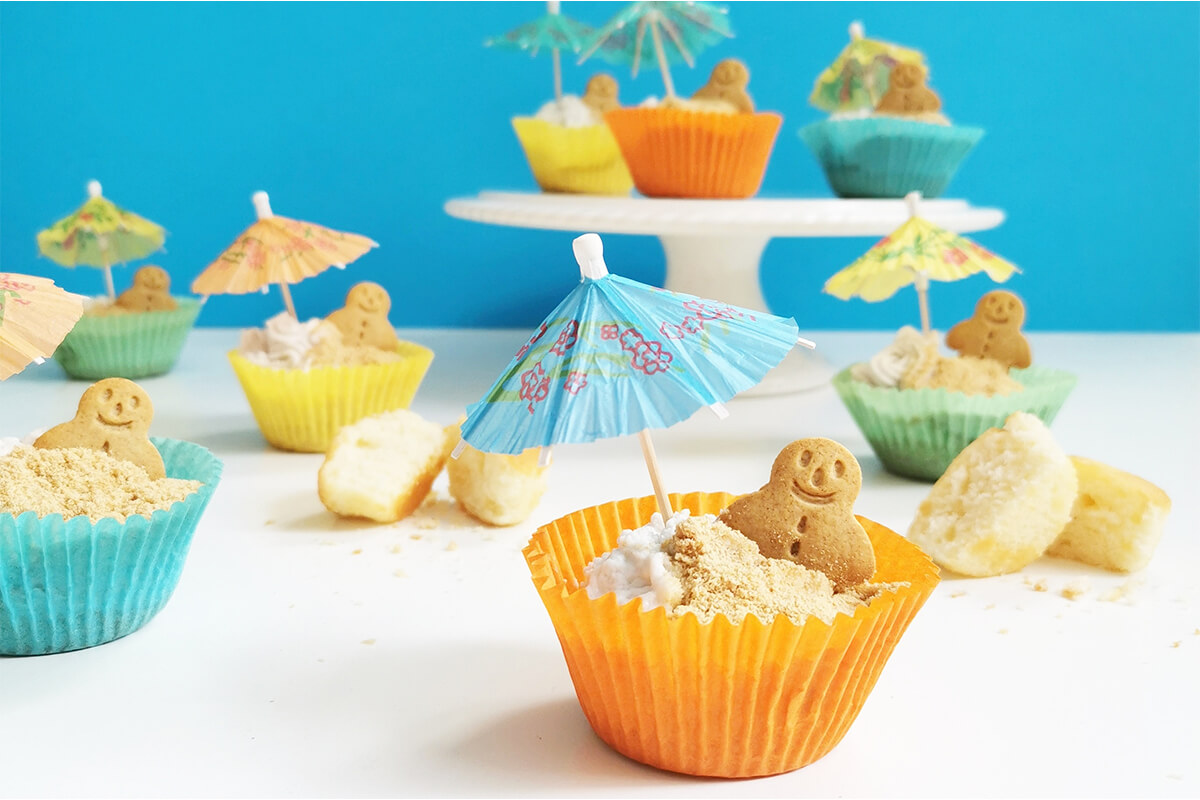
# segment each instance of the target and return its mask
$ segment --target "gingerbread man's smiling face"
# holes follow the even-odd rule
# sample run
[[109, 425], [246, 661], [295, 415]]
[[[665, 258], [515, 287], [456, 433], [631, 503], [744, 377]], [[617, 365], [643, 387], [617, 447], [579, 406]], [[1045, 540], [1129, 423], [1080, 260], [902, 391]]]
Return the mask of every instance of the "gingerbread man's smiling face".
[[89, 388], [81, 397], [78, 409], [79, 416], [85, 419], [93, 419], [105, 426], [120, 428], [141, 429], [148, 428], [153, 416], [153, 408], [148, 396], [134, 382], [121, 378], [110, 378], [98, 382]]
[[390, 298], [384, 287], [372, 282], [362, 282], [353, 287], [348, 294], [346, 300], [346, 307], [355, 307], [368, 313], [375, 314], [386, 313], [390, 308]]
[[155, 291], [168, 291], [170, 284], [170, 279], [168, 273], [160, 267], [154, 266], [145, 266], [138, 270], [134, 278], [134, 285], [138, 287]]
[[841, 445], [829, 440], [815, 439], [805, 439], [792, 443], [781, 452], [774, 463], [772, 471], [772, 481], [778, 481], [786, 484], [793, 495], [802, 503], [824, 505], [835, 501], [853, 503], [861, 486], [861, 470], [854, 456]]
[[923, 81], [924, 76], [923, 71], [919, 66], [911, 64], [902, 63], [895, 66], [890, 74], [889, 81], [889, 85], [894, 86], [900, 89], [909, 89], [920, 85]]
[[1012, 293], [1001, 290], [995, 290], [984, 295], [977, 304], [976, 313], [987, 321], [999, 325], [1012, 325], [1018, 327], [1023, 323], [1024, 315], [1024, 307], [1020, 300]]
[[742, 89], [748, 87], [749, 75], [747, 67], [741, 62], [735, 59], [724, 59], [714, 69], [710, 81], [715, 85], [723, 87], [727, 86]]
[[618, 92], [617, 83], [611, 76], [602, 73], [593, 76], [586, 85], [585, 94], [598, 100], [603, 101], [615, 101]]

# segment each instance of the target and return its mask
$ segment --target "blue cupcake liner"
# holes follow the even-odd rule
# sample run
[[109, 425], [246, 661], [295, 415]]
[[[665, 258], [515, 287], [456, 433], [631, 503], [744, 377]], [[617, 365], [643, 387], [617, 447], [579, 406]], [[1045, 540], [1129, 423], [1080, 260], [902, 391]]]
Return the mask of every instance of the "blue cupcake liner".
[[981, 128], [940, 125], [888, 117], [871, 117], [862, 119], [824, 120], [801, 128], [799, 134], [818, 160], [834, 193], [847, 198], [900, 198], [913, 191], [920, 191], [925, 198], [936, 198], [943, 193], [963, 160], [984, 134]]
[[1024, 386], [1024, 390], [1007, 395], [969, 395], [940, 388], [902, 389], [878, 387], [854, 379], [849, 368], [843, 370], [833, 379], [833, 385], [858, 427], [885, 468], [891, 473], [924, 481], [936, 481], [960, 452], [988, 429], [1002, 427], [1009, 414], [1020, 411], [1034, 414], [1049, 426], [1077, 382], [1076, 376], [1064, 371], [1037, 366], [1011, 370], [1010, 375]]
[[65, 520], [58, 514], [39, 518], [35, 512], [0, 514], [0, 655], [31, 655], [64, 652], [106, 643], [140, 629], [163, 608], [176, 587], [196, 526], [218, 483], [223, 463], [202, 446], [178, 440], [153, 438], [165, 462], [167, 477], [201, 481], [201, 488], [166, 510], [156, 510], [151, 517], [133, 516], [122, 522], [109, 517], [93, 523], [86, 515]]
[[177, 297], [178, 308], [172, 310], [96, 316], [85, 314], [55, 351], [54, 358], [72, 378], [94, 380], [115, 377], [136, 379], [164, 374], [174, 366], [201, 309], [201, 303], [193, 298]]

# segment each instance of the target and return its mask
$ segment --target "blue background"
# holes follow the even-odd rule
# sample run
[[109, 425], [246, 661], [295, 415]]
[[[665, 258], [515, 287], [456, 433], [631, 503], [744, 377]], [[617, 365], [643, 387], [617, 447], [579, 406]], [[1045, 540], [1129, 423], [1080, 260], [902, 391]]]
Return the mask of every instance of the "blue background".
[[[168, 227], [168, 252], [156, 258], [183, 288], [253, 220], [250, 193], [266, 188], [278, 213], [370, 235], [383, 245], [344, 272], [331, 271], [294, 288], [300, 314], [327, 314], [355, 280], [377, 279], [393, 292], [393, 323], [402, 326], [522, 326], [536, 323], [578, 280], [567, 234], [483, 226], [449, 218], [441, 211], [444, 200], [487, 188], [534, 188], [508, 118], [533, 112], [551, 94], [550, 59], [484, 49], [481, 42], [543, 12], [542, 3], [425, 4], [5, 4], [0, 7], [0, 268], [44, 274], [79, 292], [103, 291], [98, 272], [64, 270], [36, 256], [35, 233], [81, 204], [87, 179], [102, 179], [109, 198]], [[730, 10], [736, 38], [705, 53], [693, 75], [681, 67], [673, 73], [681, 92], [694, 91], [720, 57], [742, 56], [752, 69], [751, 91], [761, 108], [781, 111], [786, 118], [764, 182], [763, 195], [828, 195], [821, 173], [795, 131], [821, 115], [806, 104], [813, 80], [845, 44], [847, 23], [862, 18], [869, 35], [923, 48], [932, 68], [932, 81], [952, 119], [988, 130], [948, 193], [1008, 211], [1006, 225], [975, 238], [1024, 268], [1009, 284], [1027, 300], [1030, 328], [1046, 330], [1200, 330], [1200, 7], [1195, 4], [832, 4], [736, 3]], [[774, 311], [798, 317], [802, 328], [890, 328], [915, 320], [915, 301], [906, 293], [880, 304], [838, 301], [819, 292], [826, 277], [861, 253], [870, 240], [774, 240], [764, 256], [763, 287]], [[661, 283], [664, 257], [655, 238], [606, 237], [609, 266], [635, 279]], [[203, 325], [255, 325], [280, 308], [278, 296], [213, 297], [200, 319]], [[934, 324], [944, 327], [967, 312], [989, 282], [977, 277], [933, 291]], [[662, 91], [659, 75], [617, 73], [625, 103]], [[599, 26], [621, 6], [612, 3], [567, 2], [564, 12]], [[575, 92], [600, 65], [575, 66], [567, 59], [566, 87]]]

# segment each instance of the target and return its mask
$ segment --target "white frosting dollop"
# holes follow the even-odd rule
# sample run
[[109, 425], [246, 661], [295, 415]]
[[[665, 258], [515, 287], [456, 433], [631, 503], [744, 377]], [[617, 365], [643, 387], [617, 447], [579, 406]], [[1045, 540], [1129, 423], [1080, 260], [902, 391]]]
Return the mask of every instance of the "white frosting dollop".
[[290, 369], [307, 369], [313, 365], [313, 352], [319, 345], [341, 337], [336, 327], [321, 318], [314, 318], [301, 322], [286, 312], [282, 312], [266, 322], [265, 328], [243, 330], [239, 346], [239, 354], [260, 366]]
[[674, 607], [682, 599], [682, 586], [678, 576], [671, 568], [671, 556], [666, 549], [667, 543], [673, 538], [676, 526], [690, 515], [688, 510], [680, 510], [664, 522], [661, 514], [655, 513], [648, 524], [636, 529], [623, 531], [618, 539], [616, 548], [598, 557], [585, 567], [586, 590], [590, 598], [596, 599], [610, 592], [615, 593], [619, 605], [640, 597], [642, 610], [647, 611], [661, 606]]
[[23, 445], [30, 446], [44, 433], [46, 429], [37, 429], [22, 437], [0, 437], [0, 457], [4, 457], [8, 455], [17, 447]]
[[603, 117], [582, 100], [579, 96], [569, 94], [563, 96], [561, 101], [552, 100], [544, 104], [535, 115], [537, 119], [568, 128], [589, 127], [603, 123]]
[[851, 368], [851, 376], [855, 379], [880, 387], [895, 388], [918, 358], [930, 347], [937, 348], [938, 334], [932, 330], [927, 336], [909, 325], [899, 329], [893, 342], [874, 356], [867, 362], [856, 364]]

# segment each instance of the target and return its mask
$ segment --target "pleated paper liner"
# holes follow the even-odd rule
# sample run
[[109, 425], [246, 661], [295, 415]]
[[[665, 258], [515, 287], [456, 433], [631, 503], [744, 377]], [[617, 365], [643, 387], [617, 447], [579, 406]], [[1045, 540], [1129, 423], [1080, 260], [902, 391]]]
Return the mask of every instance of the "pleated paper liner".
[[256, 365], [232, 349], [228, 355], [264, 438], [276, 448], [301, 452], [325, 452], [337, 431], [342, 427], [374, 414], [409, 406], [434, 357], [432, 350], [410, 342], [400, 341], [397, 350], [403, 358], [399, 361], [380, 364], [299, 369], [283, 369]]
[[84, 315], [55, 351], [54, 358], [72, 378], [94, 380], [115, 377], [136, 379], [164, 374], [174, 366], [201, 309], [201, 303], [193, 298], [177, 297], [178, 306], [175, 310], [105, 315]]
[[[554, 624], [583, 712], [599, 737], [623, 755], [658, 768], [695, 775], [735, 778], [777, 774], [803, 767], [828, 753], [846, 734], [908, 624], [938, 583], [938, 569], [915, 545], [876, 523], [860, 518], [874, 545], [878, 566], [874, 581], [909, 582], [907, 586], [880, 596], [851, 616], [839, 615], [831, 625], [812, 617], [801, 627], [782, 616], [767, 624], [750, 615], [736, 626], [722, 616], [705, 625], [689, 614], [671, 620], [662, 608], [642, 613], [640, 601], [618, 606], [613, 594], [592, 601], [581, 586], [584, 567], [597, 556], [613, 548], [621, 531], [645, 524], [657, 508], [653, 497], [613, 502], [575, 512], [537, 530], [524, 552], [536, 587]], [[673, 508], [716, 514], [735, 498], [731, 494], [671, 495]]]
[[826, 120], [811, 124], [800, 130], [800, 135], [820, 163], [832, 190], [840, 197], [899, 198], [912, 191], [919, 191], [927, 198], [936, 198], [942, 195], [962, 162], [984, 133], [982, 128], [940, 125], [887, 117], [871, 117], [851, 120]]
[[619, 145], [638, 191], [649, 197], [714, 198], [742, 198], [754, 196], [760, 187], [782, 119], [780, 115], [769, 112], [749, 114], [724, 114], [660, 108], [623, 108], [607, 112], [605, 118]]
[[511, 121], [537, 183], [543, 191], [601, 195], [628, 195], [633, 187], [633, 181], [612, 133], [606, 124], [575, 128], [570, 128], [529, 117], [518, 117]]
[[177, 585], [197, 524], [219, 481], [223, 464], [206, 449], [185, 441], [155, 438], [154, 443], [163, 457], [168, 477], [202, 481], [202, 488], [166, 510], [155, 511], [151, 517], [133, 516], [122, 523], [110, 517], [93, 523], [85, 515], [65, 520], [58, 514], [38, 518], [35, 512], [0, 514], [0, 655], [31, 655], [62, 652], [100, 645], [138, 630], [164, 607]]
[[833, 384], [847, 409], [885, 468], [894, 474], [931, 482], [938, 479], [958, 453], [988, 429], [1002, 426], [1009, 415], [1018, 411], [1034, 414], [1049, 426], [1077, 382], [1076, 377], [1064, 371], [1034, 366], [1023, 370], [1012, 370], [1010, 375], [1024, 386], [1024, 390], [1007, 395], [968, 395], [943, 389], [900, 389], [876, 387], [853, 378], [848, 367], [836, 375]]

